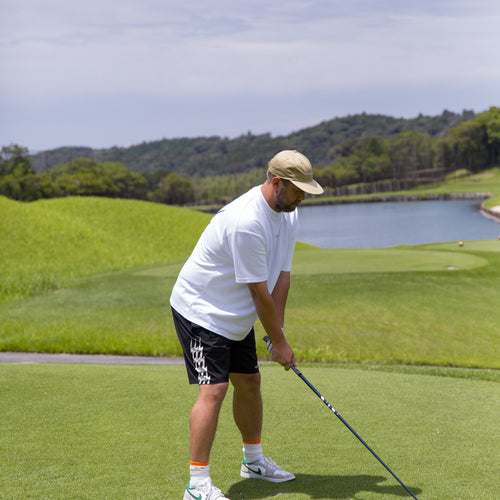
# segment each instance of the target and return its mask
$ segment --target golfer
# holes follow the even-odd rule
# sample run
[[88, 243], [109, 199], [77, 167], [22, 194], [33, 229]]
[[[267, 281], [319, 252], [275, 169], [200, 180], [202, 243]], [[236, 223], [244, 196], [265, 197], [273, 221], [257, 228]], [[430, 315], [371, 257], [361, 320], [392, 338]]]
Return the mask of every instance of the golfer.
[[190, 415], [190, 480], [185, 489], [184, 500], [203, 500], [228, 499], [212, 483], [209, 472], [209, 455], [215, 435], [219, 412], [230, 382], [233, 387], [233, 417], [243, 439], [243, 459], [240, 475], [246, 478], [256, 478], [274, 482], [290, 481], [296, 478], [263, 454], [261, 443], [263, 408], [260, 387], [260, 378], [253, 325], [258, 317], [272, 342], [272, 359], [288, 370], [295, 361], [293, 351], [283, 333], [285, 307], [290, 283], [291, 264], [298, 228], [298, 215], [296, 209], [307, 193], [320, 195], [324, 189], [314, 180], [311, 164], [305, 156], [294, 150], [284, 150], [269, 161], [266, 181], [260, 186], [256, 186], [223, 208], [213, 217], [181, 271], [173, 289], [170, 300], [176, 331], [183, 349], [189, 382], [199, 385], [199, 393]]

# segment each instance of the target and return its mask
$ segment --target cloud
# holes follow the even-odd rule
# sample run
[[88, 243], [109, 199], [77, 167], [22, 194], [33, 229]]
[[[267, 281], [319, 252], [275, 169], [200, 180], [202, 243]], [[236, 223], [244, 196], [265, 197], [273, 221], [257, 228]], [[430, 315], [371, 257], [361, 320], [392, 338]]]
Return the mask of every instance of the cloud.
[[[235, 130], [245, 130], [258, 119], [252, 109], [261, 109], [259, 102], [284, 116], [280, 130], [288, 126], [296, 129], [320, 116], [321, 102], [330, 102], [335, 109], [344, 109], [348, 100], [352, 114], [366, 109], [393, 110], [397, 100], [401, 114], [426, 109], [434, 87], [436, 95], [443, 95], [441, 88], [456, 97], [455, 108], [475, 108], [494, 84], [500, 89], [500, 66], [496, 62], [500, 38], [500, 5], [497, 1], [427, 0], [408, 2], [393, 0], [255, 0], [248, 2], [213, 0], [190, 2], [175, 0], [123, 0], [118, 3], [108, 0], [2, 0], [0, 8], [0, 112], [17, 109], [29, 117], [33, 109], [48, 110], [64, 117], [64, 107], [73, 102], [95, 110], [97, 103], [111, 115], [121, 106], [137, 115], [142, 106], [149, 110], [150, 122], [166, 120], [165, 109], [190, 109], [192, 122], [204, 119], [196, 110], [204, 109], [214, 124], [214, 133], [225, 128], [234, 108], [241, 112], [230, 120]], [[292, 101], [302, 122], [294, 126], [286, 123], [293, 118], [286, 107]], [[216, 125], [217, 111], [226, 120]], [[263, 123], [269, 123], [277, 118], [262, 116]], [[331, 111], [325, 108], [323, 119], [332, 117]], [[156, 118], [154, 101], [163, 114]], [[175, 121], [170, 121], [170, 130], [177, 130]], [[81, 109], [81, 116], [87, 117], [87, 109]]]

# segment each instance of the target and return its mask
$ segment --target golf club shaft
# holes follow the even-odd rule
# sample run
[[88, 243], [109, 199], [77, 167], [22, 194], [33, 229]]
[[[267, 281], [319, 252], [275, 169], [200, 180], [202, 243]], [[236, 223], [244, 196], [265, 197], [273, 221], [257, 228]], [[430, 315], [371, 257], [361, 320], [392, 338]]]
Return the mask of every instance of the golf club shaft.
[[[359, 435], [344, 419], [321, 394], [308, 380], [301, 372], [293, 362], [290, 367], [323, 402], [355, 436], [372, 454], [384, 467], [401, 485], [415, 500], [419, 500], [417, 498], [408, 488], [392, 471], [380, 458]], [[266, 342], [266, 348], [270, 354], [272, 352], [272, 343], [269, 337], [265, 336], [263, 340]]]
[[372, 454], [385, 468], [401, 485], [415, 500], [418, 500], [412, 492], [408, 488], [392, 471], [368, 445], [359, 435], [344, 419], [332, 406], [311, 383], [307, 379], [296, 366], [297, 365], [291, 364], [291, 368], [308, 386], [323, 402], [355, 436]]

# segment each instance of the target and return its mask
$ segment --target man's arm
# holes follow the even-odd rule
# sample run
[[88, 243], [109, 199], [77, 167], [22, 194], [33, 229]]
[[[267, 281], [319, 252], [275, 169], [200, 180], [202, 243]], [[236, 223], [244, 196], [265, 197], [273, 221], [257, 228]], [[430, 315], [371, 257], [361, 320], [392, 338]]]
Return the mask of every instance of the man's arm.
[[[286, 276], [281, 277], [281, 274], [272, 296], [268, 290], [267, 281], [247, 284], [256, 308], [258, 316], [267, 334], [270, 338], [273, 344], [272, 356], [273, 360], [283, 365], [287, 371], [290, 369], [290, 364], [295, 362], [293, 351], [286, 340], [282, 329], [284, 313], [284, 308], [288, 291], [287, 280]], [[277, 285], [281, 281], [280, 287]]]
[[282, 271], [279, 276], [276, 284], [272, 293], [272, 296], [276, 310], [276, 312], [282, 328], [284, 327], [285, 313], [285, 309], [289, 290], [290, 286], [290, 272]]

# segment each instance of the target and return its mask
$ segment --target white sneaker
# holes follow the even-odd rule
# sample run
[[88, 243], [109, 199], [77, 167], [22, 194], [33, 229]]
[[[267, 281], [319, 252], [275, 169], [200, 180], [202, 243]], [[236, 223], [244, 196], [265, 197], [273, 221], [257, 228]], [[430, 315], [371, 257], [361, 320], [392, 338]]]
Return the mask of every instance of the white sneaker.
[[241, 467], [240, 476], [246, 478], [255, 478], [277, 483], [290, 481], [295, 479], [295, 475], [289, 472], [283, 470], [273, 461], [266, 457], [263, 457], [256, 461], [249, 463], [244, 460]]
[[191, 488], [189, 483], [187, 484], [184, 495], [183, 500], [230, 500], [222, 494], [221, 490], [213, 486], [211, 479], [209, 478], [199, 485], [195, 487]]

